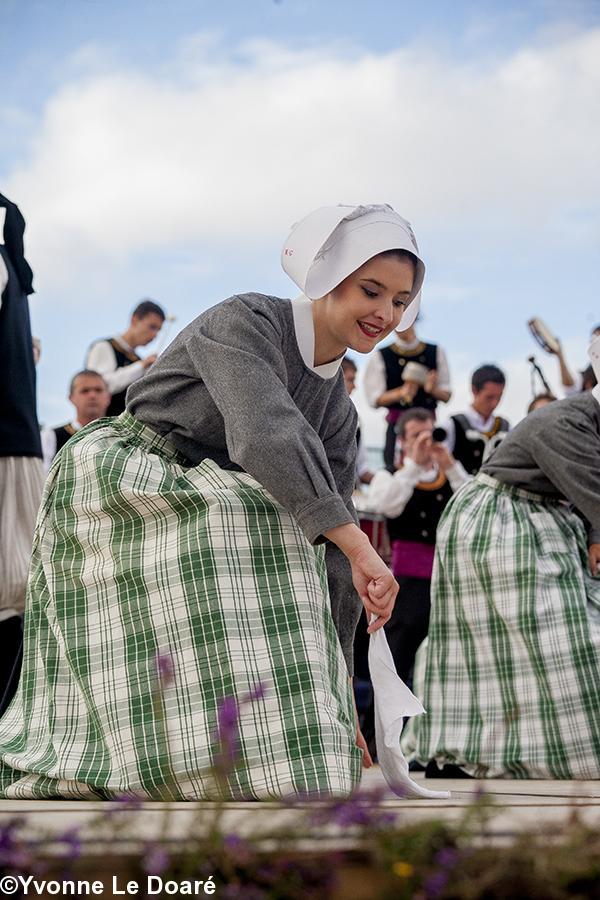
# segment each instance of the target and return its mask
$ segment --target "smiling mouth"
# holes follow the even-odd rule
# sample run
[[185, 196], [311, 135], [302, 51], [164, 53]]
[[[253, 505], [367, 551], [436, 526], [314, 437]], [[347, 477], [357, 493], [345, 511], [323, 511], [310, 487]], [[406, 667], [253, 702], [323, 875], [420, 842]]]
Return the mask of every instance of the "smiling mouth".
[[379, 327], [374, 326], [362, 321], [358, 321], [357, 323], [362, 332], [366, 335], [371, 338], [375, 338], [382, 334], [384, 329]]

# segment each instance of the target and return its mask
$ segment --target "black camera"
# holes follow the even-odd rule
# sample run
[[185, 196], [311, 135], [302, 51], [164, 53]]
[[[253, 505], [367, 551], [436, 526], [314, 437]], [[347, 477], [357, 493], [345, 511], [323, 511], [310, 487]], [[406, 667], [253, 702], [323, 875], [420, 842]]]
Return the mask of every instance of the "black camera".
[[432, 438], [433, 442], [438, 443], [442, 443], [446, 440], [448, 435], [446, 429], [438, 426], [433, 429], [432, 434]]

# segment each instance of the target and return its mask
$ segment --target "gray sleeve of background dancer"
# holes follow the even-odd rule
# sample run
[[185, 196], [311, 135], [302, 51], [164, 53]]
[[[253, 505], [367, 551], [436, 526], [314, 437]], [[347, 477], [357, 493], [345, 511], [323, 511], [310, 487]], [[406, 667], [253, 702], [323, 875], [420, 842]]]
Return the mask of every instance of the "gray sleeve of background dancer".
[[[350, 676], [354, 671], [354, 657], [353, 648], [355, 631], [362, 609], [362, 603], [353, 585], [350, 564], [345, 556], [336, 545], [327, 541], [326, 556], [327, 573], [332, 615]], [[354, 522], [358, 525], [358, 518], [352, 500], [352, 494], [355, 482], [355, 469], [357, 417], [353, 406], [341, 427], [333, 434], [325, 439], [324, 444], [328, 460], [340, 495], [343, 499]]]
[[538, 420], [539, 424], [531, 432], [527, 444], [537, 465], [546, 476], [589, 522], [589, 543], [600, 543], [600, 481], [598, 477], [600, 470], [600, 438], [592, 419], [577, 408], [566, 409], [564, 404], [560, 410], [560, 418]]

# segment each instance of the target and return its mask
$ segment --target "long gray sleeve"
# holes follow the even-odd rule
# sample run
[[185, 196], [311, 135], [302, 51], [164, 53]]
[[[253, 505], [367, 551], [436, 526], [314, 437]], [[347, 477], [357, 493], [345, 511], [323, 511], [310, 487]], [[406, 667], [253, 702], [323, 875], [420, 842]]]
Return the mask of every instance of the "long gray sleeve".
[[314, 543], [328, 529], [354, 521], [340, 495], [321, 438], [310, 425], [290, 395], [287, 384], [287, 371], [282, 351], [282, 335], [277, 333], [275, 322], [255, 311], [250, 311], [242, 300], [235, 297], [204, 314], [184, 341], [190, 361], [207, 388], [224, 421], [227, 449], [231, 460], [259, 481], [294, 517], [310, 542]]

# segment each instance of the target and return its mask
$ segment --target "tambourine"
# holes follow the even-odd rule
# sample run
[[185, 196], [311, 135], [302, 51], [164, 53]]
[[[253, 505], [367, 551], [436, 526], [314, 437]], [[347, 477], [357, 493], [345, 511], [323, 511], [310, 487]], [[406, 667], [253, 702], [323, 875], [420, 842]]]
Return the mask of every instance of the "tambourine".
[[527, 324], [532, 335], [538, 344], [547, 352], [557, 354], [560, 350], [560, 344], [558, 340], [552, 333], [540, 318], [532, 318]]

